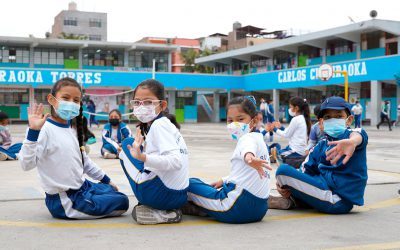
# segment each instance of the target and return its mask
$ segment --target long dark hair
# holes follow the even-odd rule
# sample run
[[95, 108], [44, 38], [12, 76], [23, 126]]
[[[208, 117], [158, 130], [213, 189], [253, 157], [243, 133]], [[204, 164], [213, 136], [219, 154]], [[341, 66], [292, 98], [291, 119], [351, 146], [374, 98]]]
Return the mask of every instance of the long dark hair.
[[116, 114], [117, 112], [117, 114], [120, 118], [122, 121], [122, 116], [121, 112], [117, 109], [114, 109], [110, 111], [109, 114], [109, 118], [111, 114], [115, 112]]
[[309, 105], [306, 100], [300, 97], [292, 97], [289, 101], [289, 102], [292, 106], [297, 107], [299, 108], [299, 112], [304, 116], [307, 127], [307, 135], [311, 134], [310, 133], [311, 127], [310, 110]]
[[[145, 89], [147, 89], [153, 94], [160, 100], [166, 100], [165, 95], [165, 90], [163, 84], [156, 80], [152, 79], [148, 79], [143, 81], [137, 86], [133, 92], [133, 98], [135, 98], [137, 90], [140, 88]], [[175, 115], [171, 114], [170, 115], [167, 108], [166, 110], [162, 111], [162, 115], [166, 117], [174, 124], [176, 128], [180, 129], [180, 126], [176, 119]], [[140, 122], [138, 126], [141, 129], [142, 133], [148, 131], [149, 127], [148, 123], [144, 123]]]
[[[83, 131], [83, 106], [81, 101], [80, 106], [80, 110], [79, 115], [75, 118], [76, 122], [77, 137], [79, 145], [79, 147], [82, 157], [82, 163], [84, 166], [83, 149], [84, 142]], [[51, 90], [51, 94], [55, 97], [57, 92], [63, 87], [68, 86], [70, 86], [77, 87], [82, 94], [82, 89], [80, 84], [74, 79], [72, 78], [66, 77], [57, 81], [53, 86]], [[52, 108], [51, 111], [52, 116], [57, 116], [56, 112]]]

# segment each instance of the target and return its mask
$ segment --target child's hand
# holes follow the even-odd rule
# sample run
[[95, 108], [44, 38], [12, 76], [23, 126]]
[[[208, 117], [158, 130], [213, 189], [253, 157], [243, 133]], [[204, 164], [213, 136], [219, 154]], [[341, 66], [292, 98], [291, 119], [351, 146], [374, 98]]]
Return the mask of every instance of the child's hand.
[[271, 132], [273, 130], [274, 126], [275, 125], [271, 123], [267, 123], [265, 127], [265, 130], [269, 132]]
[[116, 191], [119, 191], [118, 187], [112, 182], [110, 181], [109, 185], [113, 187], [112, 188]]
[[223, 183], [223, 180], [221, 179], [217, 181], [210, 184], [212, 186], [217, 189], [221, 187], [222, 187]]
[[275, 128], [280, 129], [282, 126], [280, 122], [278, 121], [276, 121], [273, 123]]
[[283, 196], [281, 197], [288, 198], [291, 196], [291, 192], [290, 189], [283, 188], [277, 183], [276, 182], [277, 190], [277, 191]]
[[47, 118], [51, 114], [47, 113], [44, 116], [43, 113], [43, 106], [42, 104], [38, 105], [35, 103], [34, 102], [33, 107], [28, 107], [28, 114], [29, 128], [35, 130], [40, 130], [44, 124]]
[[334, 147], [326, 152], [326, 160], [330, 161], [331, 164], [335, 165], [342, 156], [344, 155], [346, 156], [343, 161], [343, 164], [346, 164], [352, 156], [355, 150], [356, 146], [356, 144], [350, 139], [344, 139], [342, 140], [336, 141], [332, 141], [328, 142], [328, 145], [337, 145]]
[[141, 132], [140, 128], [137, 128], [136, 131], [135, 140], [132, 146], [128, 145], [128, 149], [129, 149], [132, 156], [137, 159], [144, 162], [145, 160], [145, 154], [142, 153], [140, 147], [143, 143], [144, 139], [142, 135], [141, 136]]
[[245, 163], [247, 164], [256, 170], [260, 176], [260, 178], [267, 177], [267, 176], [263, 168], [265, 167], [266, 168], [270, 170], [272, 170], [273, 169], [269, 166], [267, 161], [256, 157], [251, 153], [247, 153], [245, 156]]

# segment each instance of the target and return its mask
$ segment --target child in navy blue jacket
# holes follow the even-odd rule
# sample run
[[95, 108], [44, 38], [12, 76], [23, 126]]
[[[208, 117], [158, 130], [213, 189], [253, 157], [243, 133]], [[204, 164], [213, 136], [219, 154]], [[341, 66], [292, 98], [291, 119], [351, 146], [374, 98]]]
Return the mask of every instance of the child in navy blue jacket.
[[[330, 97], [323, 102], [318, 117], [326, 137], [321, 141], [312, 149], [308, 158], [303, 164], [301, 172], [287, 165], [281, 165], [277, 170], [276, 175], [278, 192], [288, 201], [304, 203], [316, 209], [321, 212], [333, 214], [342, 214], [350, 212], [354, 205], [362, 206], [364, 203], [364, 193], [367, 182], [367, 166], [366, 149], [368, 141], [367, 133], [363, 129], [351, 130], [349, 127], [353, 120], [351, 113], [349, 104], [342, 97]], [[282, 203], [274, 201], [270, 202], [270, 208], [282, 208]]]
[[118, 155], [121, 150], [121, 142], [125, 139], [131, 136], [131, 131], [126, 124], [122, 122], [122, 116], [119, 110], [113, 109], [109, 114], [109, 123], [105, 124], [102, 135], [103, 145], [101, 151], [102, 156], [106, 159], [114, 159], [118, 158]]

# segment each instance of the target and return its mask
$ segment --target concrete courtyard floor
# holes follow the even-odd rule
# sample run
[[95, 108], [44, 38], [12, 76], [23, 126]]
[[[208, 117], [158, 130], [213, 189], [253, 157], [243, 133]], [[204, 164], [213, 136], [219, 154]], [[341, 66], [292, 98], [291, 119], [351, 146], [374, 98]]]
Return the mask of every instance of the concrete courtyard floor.
[[[195, 248], [244, 249], [400, 249], [400, 199], [398, 192], [400, 185], [400, 128], [396, 128], [390, 133], [386, 126], [380, 129], [365, 127], [369, 135], [368, 156], [369, 179], [365, 195], [365, 207], [355, 207], [349, 215], [325, 215], [312, 210], [293, 210], [287, 211], [269, 210], [262, 222], [243, 225], [233, 225], [218, 223], [206, 218], [185, 216], [180, 224], [148, 226], [137, 225], [130, 216], [132, 207], [136, 204], [136, 200], [123, 173], [118, 160], [105, 160], [100, 157], [99, 150], [101, 146], [101, 129], [93, 128], [99, 142], [91, 147], [90, 157], [103, 168], [124, 193], [129, 194], [131, 209], [123, 217], [86, 221], [65, 221], [52, 218], [44, 205], [44, 194], [37, 177], [37, 170], [23, 172], [17, 160], [0, 162], [0, 249], [115, 249], [139, 248], [164, 249], [191, 249]], [[228, 136], [224, 124], [182, 124], [182, 134], [189, 148], [190, 164], [190, 176], [212, 181], [229, 173], [231, 155], [235, 146]], [[27, 125], [12, 125], [11, 130], [14, 142], [22, 141]], [[282, 138], [275, 138], [279, 142], [286, 143]], [[275, 179], [271, 185], [275, 190]]]

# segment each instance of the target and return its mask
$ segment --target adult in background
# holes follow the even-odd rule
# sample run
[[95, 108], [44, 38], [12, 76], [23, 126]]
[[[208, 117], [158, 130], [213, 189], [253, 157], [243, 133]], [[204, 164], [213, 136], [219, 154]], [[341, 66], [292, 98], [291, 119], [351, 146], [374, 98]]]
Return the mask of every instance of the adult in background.
[[389, 127], [389, 131], [392, 131], [390, 119], [390, 103], [387, 99], [382, 106], [381, 113], [380, 115], [381, 119], [380, 123], [377, 125], [377, 129], [379, 129], [381, 124], [382, 125], [385, 121], [386, 120], [387, 122]]
[[264, 124], [268, 122], [268, 117], [267, 115], [269, 111], [269, 106], [267, 102], [266, 103], [264, 98], [261, 98], [260, 101], [261, 102], [260, 105], [260, 111], [262, 112], [263, 118], [263, 122]]
[[356, 100], [356, 104], [352, 107], [351, 111], [354, 115], [355, 119], [355, 128], [361, 128], [361, 120], [363, 109], [363, 108], [358, 100], [357, 102]]
[[96, 114], [96, 106], [93, 101], [94, 100], [89, 99], [87, 103], [87, 111], [91, 113], [90, 115], [89, 113], [89, 125], [90, 129], [93, 123], [97, 125], [97, 127], [99, 127], [99, 123], [96, 119], [95, 115], [93, 114]]
[[267, 123], [271, 123], [275, 121], [274, 114], [274, 112], [273, 103], [271, 99], [270, 98], [267, 102], [268, 107], [267, 114]]

